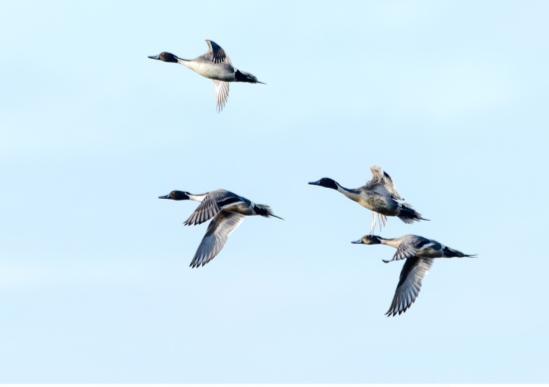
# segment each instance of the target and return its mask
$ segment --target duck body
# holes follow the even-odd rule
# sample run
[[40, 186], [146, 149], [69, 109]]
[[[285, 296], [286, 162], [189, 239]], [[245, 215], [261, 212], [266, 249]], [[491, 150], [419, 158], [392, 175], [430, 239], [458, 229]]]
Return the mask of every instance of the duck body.
[[203, 266], [217, 256], [224, 246], [229, 236], [240, 224], [246, 216], [252, 216], [257, 215], [265, 217], [274, 217], [282, 219], [273, 213], [269, 206], [260, 204], [256, 204], [246, 198], [224, 189], [219, 189], [210, 192], [199, 194], [194, 194], [184, 191], [171, 191], [168, 195], [160, 196], [159, 199], [184, 200], [191, 200], [200, 202], [200, 204], [187, 220], [185, 221], [184, 225], [196, 225], [201, 224], [211, 219], [206, 232], [200, 244], [190, 265], [192, 268]]
[[[322, 186], [327, 188], [331, 188], [336, 190], [348, 198], [356, 202], [363, 207], [386, 216], [399, 216], [399, 209], [403, 206], [395, 198], [391, 196], [387, 190], [377, 186], [375, 189], [367, 189], [363, 187], [355, 188], [347, 188], [341, 185], [336, 181], [329, 178], [323, 178], [315, 182], [311, 182], [308, 184]], [[332, 184], [326, 182], [331, 180], [334, 183]]]
[[228, 63], [215, 63], [201, 56], [192, 60], [179, 59], [179, 63], [190, 69], [200, 75], [210, 79], [226, 82], [236, 82], [236, 71], [232, 65]]
[[308, 184], [315, 185], [336, 190], [348, 198], [354, 201], [373, 212], [373, 217], [370, 232], [374, 230], [377, 224], [381, 227], [386, 224], [386, 217], [391, 216], [396, 216], [404, 222], [409, 223], [427, 219], [423, 218], [421, 214], [414, 210], [410, 204], [405, 202], [397, 191], [389, 175], [376, 165], [371, 167], [373, 178], [362, 187], [352, 189], [344, 187], [334, 180], [330, 178], [323, 178], [317, 181]]
[[385, 238], [375, 235], [369, 234], [351, 243], [368, 245], [381, 244], [393, 247], [397, 250], [391, 260], [382, 260], [386, 263], [399, 260], [405, 260], [390, 308], [386, 313], [387, 316], [392, 316], [399, 315], [407, 311], [416, 300], [421, 289], [423, 279], [431, 267], [434, 259], [441, 258], [461, 258], [474, 257], [475, 255], [467, 254], [455, 249], [446, 246], [435, 240], [416, 235], [407, 235], [397, 238]]
[[[392, 197], [387, 190], [380, 187], [370, 190], [361, 187], [353, 189], [344, 187], [334, 181], [336, 185], [336, 190], [348, 198], [356, 202], [363, 207], [386, 216], [398, 216], [400, 203]], [[320, 179], [320, 181], [308, 183], [310, 184], [323, 186]]]
[[398, 216], [400, 212], [400, 208], [402, 205], [389, 194], [387, 190], [378, 189], [374, 190], [370, 190], [360, 189], [360, 194], [357, 201], [360, 205], [370, 210], [386, 216]]

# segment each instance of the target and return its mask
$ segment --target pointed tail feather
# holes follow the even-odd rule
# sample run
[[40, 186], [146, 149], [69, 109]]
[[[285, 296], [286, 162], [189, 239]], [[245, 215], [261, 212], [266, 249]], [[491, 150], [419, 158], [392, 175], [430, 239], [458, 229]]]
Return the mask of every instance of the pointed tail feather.
[[398, 216], [402, 221], [408, 224], [411, 223], [422, 220], [424, 220], [428, 221], [430, 219], [423, 218], [421, 214], [415, 210], [408, 204], [405, 203], [401, 205], [401, 207]]
[[449, 247], [444, 247], [443, 254], [444, 252], [444, 257], [449, 257], [447, 258], [456, 257], [461, 258], [466, 257], [468, 257], [473, 258], [478, 256], [475, 254], [466, 254], [460, 251], [453, 249]]
[[279, 219], [284, 220], [283, 218], [278, 216], [273, 213], [271, 209], [268, 205], [256, 204], [254, 206], [254, 210], [256, 214], [261, 216], [268, 217], [274, 217]]

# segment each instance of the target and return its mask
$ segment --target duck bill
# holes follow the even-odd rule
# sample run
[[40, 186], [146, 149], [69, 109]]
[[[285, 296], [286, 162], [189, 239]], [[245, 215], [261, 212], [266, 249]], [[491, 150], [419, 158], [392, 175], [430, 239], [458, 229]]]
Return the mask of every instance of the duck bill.
[[313, 181], [315, 182], [310, 182], [307, 184], [312, 185], [316, 185], [316, 186], [320, 185], [320, 181]]
[[157, 197], [160, 199], [170, 199], [169, 195], [164, 195], [162, 196]]
[[353, 241], [350, 242], [353, 244], [362, 244], [362, 240], [360, 238], [359, 240]]
[[160, 60], [160, 55], [151, 55], [153, 56], [148, 56], [148, 58], [156, 60]]

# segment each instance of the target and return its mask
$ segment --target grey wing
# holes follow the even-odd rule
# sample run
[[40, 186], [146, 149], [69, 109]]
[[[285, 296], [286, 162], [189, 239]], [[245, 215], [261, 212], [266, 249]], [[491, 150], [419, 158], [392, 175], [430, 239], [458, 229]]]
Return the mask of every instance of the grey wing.
[[217, 196], [214, 191], [213, 193], [209, 193], [206, 197], [189, 217], [184, 223], [186, 225], [197, 225], [203, 223], [216, 215], [221, 211], [217, 203]]
[[374, 165], [370, 167], [370, 169], [372, 174], [372, 178], [369, 183], [382, 183], [384, 175], [383, 169], [380, 167], [376, 165]]
[[383, 177], [384, 184], [387, 189], [392, 195], [395, 199], [400, 200], [404, 200], [404, 198], [400, 195], [396, 189], [396, 186], [392, 180], [392, 179], [388, 173], [384, 171], [383, 173], [384, 175], [384, 179]]
[[200, 244], [190, 265], [193, 268], [199, 267], [204, 265], [213, 259], [223, 248], [231, 232], [237, 228], [244, 219], [245, 216], [234, 212], [222, 211], [210, 222], [207, 231]]
[[372, 174], [372, 179], [366, 185], [372, 188], [375, 185], [379, 184], [384, 186], [387, 190], [395, 199], [400, 200], [405, 200], [401, 196], [396, 189], [396, 187], [389, 174], [380, 167], [375, 165], [370, 167]]
[[384, 186], [383, 173], [382, 167], [376, 166], [375, 165], [370, 167], [371, 172], [372, 174], [372, 178], [362, 187], [368, 190], [373, 190], [377, 187], [382, 186]]
[[390, 260], [382, 260], [386, 263], [410, 258], [415, 257], [417, 251], [416, 250], [415, 244], [411, 242], [406, 241], [402, 243], [401, 243], [393, 256]]
[[185, 225], [198, 225], [210, 219], [215, 216], [228, 205], [244, 200], [242, 197], [224, 189], [217, 189], [219, 190], [210, 191], [201, 203], [185, 222]]
[[415, 301], [421, 289], [422, 281], [432, 264], [433, 259], [429, 258], [420, 258], [414, 257], [406, 260], [401, 272], [399, 281], [391, 304], [389, 309], [386, 313], [387, 316], [393, 316], [404, 313]]
[[206, 40], [209, 50], [207, 54], [205, 54], [205, 57], [209, 57], [207, 58], [214, 63], [226, 63], [231, 64], [230, 58], [226, 55], [225, 51], [218, 44], [211, 40]]
[[217, 80], [214, 80], [215, 91], [216, 95], [217, 109], [218, 112], [222, 111], [228, 100], [230, 83], [228, 82], [221, 81]]

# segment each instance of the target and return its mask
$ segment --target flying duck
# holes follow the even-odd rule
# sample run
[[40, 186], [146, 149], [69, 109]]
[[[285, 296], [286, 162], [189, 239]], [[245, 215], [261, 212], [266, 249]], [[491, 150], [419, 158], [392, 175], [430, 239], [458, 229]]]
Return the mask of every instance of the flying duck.
[[229, 82], [264, 83], [259, 81], [254, 75], [234, 68], [230, 59], [222, 48], [215, 42], [210, 40], [206, 40], [208, 47], [208, 52], [194, 59], [186, 59], [180, 58], [173, 54], [168, 52], [161, 52], [159, 55], [149, 56], [150, 59], [154, 59], [170, 63], [179, 63], [189, 68], [193, 71], [205, 77], [213, 80], [215, 88], [217, 104], [217, 111], [220, 112], [224, 107], [227, 102], [229, 94]]
[[396, 189], [396, 187], [388, 173], [378, 166], [371, 166], [372, 179], [363, 186], [355, 189], [346, 188], [342, 186], [334, 180], [326, 177], [314, 182], [310, 182], [311, 185], [316, 185], [336, 190], [362, 206], [371, 210], [373, 215], [370, 232], [373, 232], [378, 223], [380, 229], [387, 223], [387, 216], [396, 216], [406, 223], [410, 223], [421, 220], [429, 220], [422, 217], [422, 215], [412, 208], [410, 204], [406, 203]]
[[386, 313], [387, 316], [393, 316], [402, 314], [414, 303], [420, 291], [423, 279], [430, 268], [435, 258], [454, 258], [475, 257], [475, 255], [465, 254], [459, 251], [446, 246], [434, 240], [415, 235], [406, 235], [399, 238], [388, 239], [375, 235], [365, 235], [364, 237], [351, 243], [368, 245], [381, 244], [387, 245], [397, 249], [392, 259], [382, 261], [386, 263], [399, 260], [406, 260], [403, 266], [393, 299], [389, 309]]
[[183, 200], [191, 200], [200, 202], [200, 204], [185, 222], [184, 225], [197, 225], [212, 219], [190, 265], [193, 268], [203, 266], [217, 256], [224, 246], [228, 237], [240, 224], [246, 216], [258, 215], [266, 217], [275, 217], [281, 219], [279, 216], [273, 214], [269, 206], [260, 204], [256, 204], [243, 197], [223, 189], [219, 189], [213, 191], [201, 194], [192, 194], [188, 192], [175, 190], [164, 196], [159, 196], [160, 199], [169, 199], [178, 201]]

